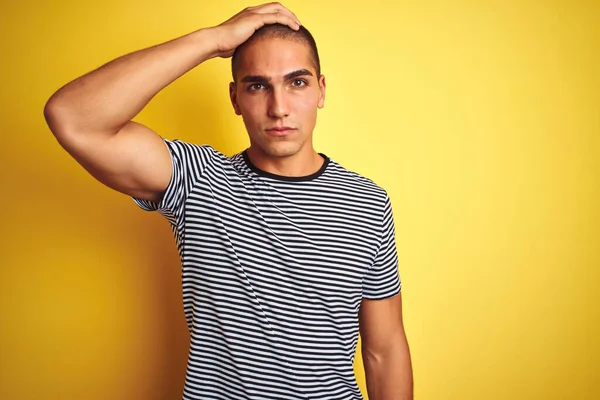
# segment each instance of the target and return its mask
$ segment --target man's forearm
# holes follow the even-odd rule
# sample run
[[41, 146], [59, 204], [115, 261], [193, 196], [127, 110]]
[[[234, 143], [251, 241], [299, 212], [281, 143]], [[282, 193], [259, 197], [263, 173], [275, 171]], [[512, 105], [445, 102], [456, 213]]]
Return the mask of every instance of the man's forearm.
[[413, 400], [413, 379], [412, 368], [408, 346], [406, 341], [402, 341], [382, 355], [369, 354], [368, 350], [363, 349], [363, 359], [369, 400]]
[[193, 68], [217, 54], [217, 48], [210, 29], [202, 29], [174, 40], [120, 57], [85, 75], [69, 83], [56, 92], [47, 103], [45, 114], [50, 123], [55, 125], [53, 131], [62, 131], [115, 133], [125, 124], [136, 116], [159, 91]]

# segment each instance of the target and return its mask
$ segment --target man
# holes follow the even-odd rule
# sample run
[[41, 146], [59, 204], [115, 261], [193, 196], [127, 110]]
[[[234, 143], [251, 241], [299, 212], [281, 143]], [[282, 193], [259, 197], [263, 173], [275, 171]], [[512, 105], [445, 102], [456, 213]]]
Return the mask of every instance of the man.
[[[314, 41], [292, 12], [276, 2], [246, 9], [223, 23], [117, 59], [63, 87], [52, 96], [44, 110], [49, 126], [61, 145], [100, 182], [131, 197], [145, 210], [159, 210], [171, 223], [182, 260], [184, 308], [191, 335], [184, 399], [362, 399], [353, 372], [353, 360], [360, 331], [370, 400], [412, 399], [412, 372], [408, 346], [402, 321], [400, 288], [391, 204], [386, 192], [370, 180], [347, 170], [313, 148], [312, 137], [318, 107], [323, 107], [326, 87]], [[215, 57], [232, 57], [233, 81], [229, 91], [235, 112], [243, 118], [252, 145], [230, 158], [209, 147], [164, 139], [145, 126], [131, 121], [160, 90], [199, 64]]]

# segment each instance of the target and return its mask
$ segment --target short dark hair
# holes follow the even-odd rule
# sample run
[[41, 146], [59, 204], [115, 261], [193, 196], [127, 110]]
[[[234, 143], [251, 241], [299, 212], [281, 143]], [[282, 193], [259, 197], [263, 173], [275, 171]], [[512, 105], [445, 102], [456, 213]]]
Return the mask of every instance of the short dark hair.
[[276, 38], [293, 40], [308, 45], [311, 51], [313, 60], [312, 59], [318, 78], [321, 74], [321, 66], [316, 43], [311, 33], [302, 25], [298, 30], [294, 30], [286, 25], [275, 23], [277, 24], [267, 24], [255, 31], [255, 33], [247, 40], [235, 49], [231, 59], [232, 76], [235, 83], [236, 81], [236, 75], [239, 64], [239, 55], [242, 49], [248, 44], [260, 39]]

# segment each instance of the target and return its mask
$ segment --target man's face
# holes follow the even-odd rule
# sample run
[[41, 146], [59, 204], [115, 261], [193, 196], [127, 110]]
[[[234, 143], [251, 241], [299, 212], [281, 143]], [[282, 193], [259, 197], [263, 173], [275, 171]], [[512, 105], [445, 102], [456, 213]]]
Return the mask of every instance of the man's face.
[[236, 83], [231, 83], [230, 88], [231, 101], [237, 114], [242, 116], [249, 135], [252, 148], [265, 157], [288, 157], [299, 153], [312, 151], [312, 133], [316, 123], [317, 109], [324, 106], [325, 84], [324, 76], [316, 76], [316, 69], [312, 61], [310, 46], [296, 41], [276, 38], [265, 38], [249, 44], [242, 50], [236, 75]]

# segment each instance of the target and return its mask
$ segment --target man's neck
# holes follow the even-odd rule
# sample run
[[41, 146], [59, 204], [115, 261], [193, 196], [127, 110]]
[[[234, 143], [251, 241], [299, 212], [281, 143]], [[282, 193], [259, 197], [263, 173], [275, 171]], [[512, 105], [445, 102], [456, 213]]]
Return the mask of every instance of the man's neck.
[[255, 167], [265, 172], [279, 176], [292, 177], [302, 177], [311, 175], [319, 171], [322, 167], [324, 162], [324, 158], [312, 148], [307, 149], [290, 156], [284, 157], [275, 157], [269, 156], [251, 146], [247, 151], [248, 158]]

